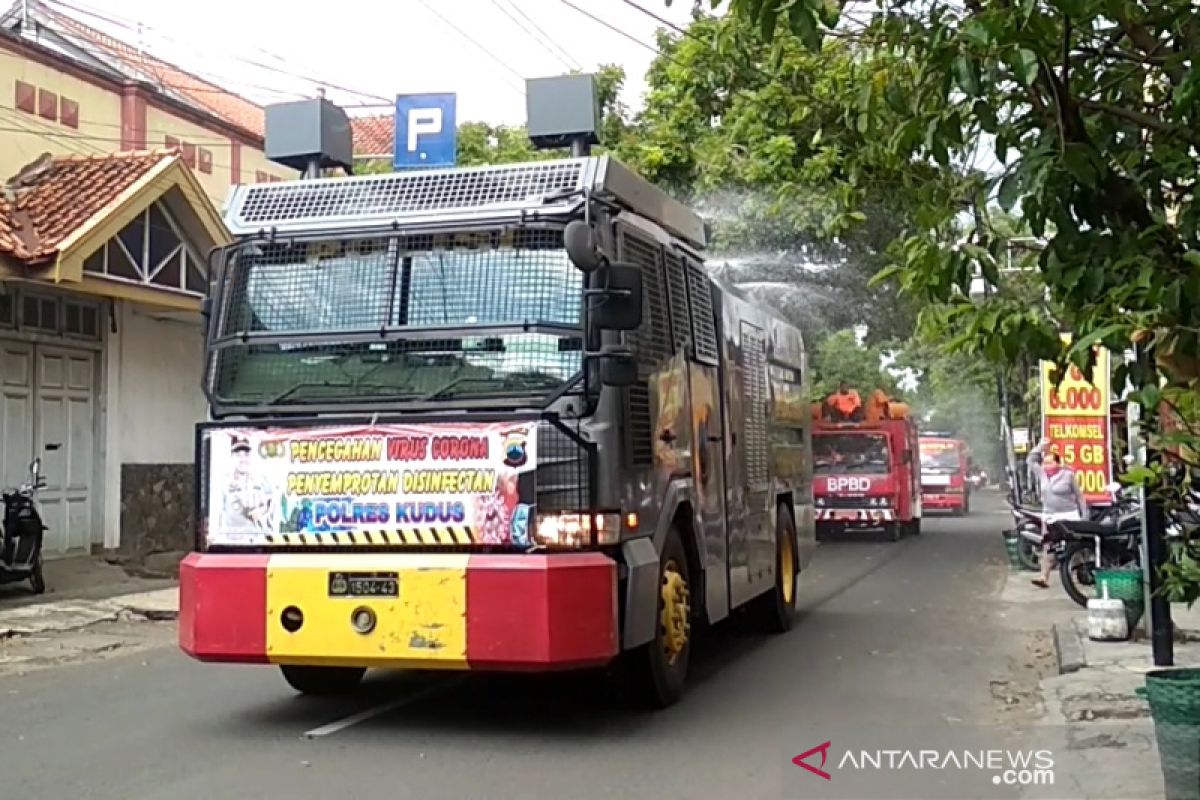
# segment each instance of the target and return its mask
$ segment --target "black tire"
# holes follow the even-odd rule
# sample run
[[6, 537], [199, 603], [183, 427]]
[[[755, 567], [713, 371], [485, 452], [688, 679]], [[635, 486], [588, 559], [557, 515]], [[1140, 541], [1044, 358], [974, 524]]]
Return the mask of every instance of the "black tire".
[[342, 695], [351, 693], [360, 685], [367, 668], [357, 667], [331, 667], [288, 665], [281, 665], [280, 669], [285, 679], [290, 686], [300, 693], [319, 696]]
[[1040, 553], [1036, 545], [1028, 539], [1018, 534], [1018, 559], [1023, 568], [1029, 571], [1038, 571], [1040, 564]]
[[884, 535], [887, 540], [891, 542], [896, 542], [900, 540], [903, 532], [902, 530], [901, 523], [897, 522], [886, 523], [884, 527]]
[[[1088, 600], [1099, 596], [1095, 591], [1095, 544], [1091, 541], [1075, 541], [1068, 544], [1060, 557], [1059, 570], [1064, 589], [1070, 598], [1079, 605], [1086, 608]], [[1137, 555], [1131, 553], [1115, 552], [1102, 546], [1101, 553], [1101, 568], [1127, 566], [1137, 561]]]
[[664, 595], [669, 582], [668, 573], [672, 572], [681, 577], [689, 599], [691, 589], [690, 572], [680, 534], [673, 526], [668, 532], [660, 557], [659, 588], [655, 610], [655, 635], [651, 641], [627, 653], [625, 657], [624, 682], [635, 703], [645, 708], [660, 709], [671, 706], [684, 695], [691, 647], [690, 623], [690, 598], [685, 640], [681, 649], [671, 655], [667, 653], [668, 636], [664, 619]]
[[29, 578], [32, 591], [35, 595], [40, 595], [45, 593], [47, 587], [44, 577], [42, 560], [40, 554], [36, 560], [32, 571]]
[[754, 625], [770, 633], [784, 633], [791, 629], [795, 617], [797, 585], [799, 576], [795, 524], [791, 511], [784, 504], [777, 508], [776, 535], [776, 553], [775, 586], [771, 591], [755, 599], [747, 611]]
[[909, 523], [909, 529], [912, 536], [920, 536], [922, 531], [922, 522], [921, 518], [916, 518]]

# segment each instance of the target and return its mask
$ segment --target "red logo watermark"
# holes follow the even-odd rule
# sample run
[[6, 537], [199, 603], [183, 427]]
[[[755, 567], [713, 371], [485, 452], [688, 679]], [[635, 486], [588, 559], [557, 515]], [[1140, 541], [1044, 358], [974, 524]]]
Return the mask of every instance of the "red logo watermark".
[[[831, 780], [831, 775], [823, 770], [827, 761], [828, 751], [831, 745], [830, 740], [796, 756], [792, 759], [792, 763], [826, 780]], [[819, 752], [820, 754], [820, 766], [816, 767], [806, 762], [806, 759]]]

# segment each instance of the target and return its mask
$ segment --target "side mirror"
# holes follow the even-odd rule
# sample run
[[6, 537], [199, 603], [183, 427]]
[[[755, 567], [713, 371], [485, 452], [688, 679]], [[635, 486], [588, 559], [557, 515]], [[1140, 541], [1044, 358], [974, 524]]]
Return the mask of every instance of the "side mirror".
[[576, 268], [585, 273], [592, 273], [601, 267], [606, 261], [597, 244], [594, 229], [586, 222], [582, 220], [573, 220], [568, 223], [563, 232], [564, 246], [568, 256]]
[[623, 264], [609, 264], [597, 272], [600, 287], [589, 291], [588, 296], [599, 298], [590, 310], [591, 324], [601, 329], [626, 331], [636, 329], [641, 325], [643, 308], [642, 275], [639, 267]]
[[600, 375], [602, 383], [608, 386], [625, 387], [634, 384], [638, 377], [638, 368], [636, 360], [632, 356], [625, 354], [602, 355], [600, 366]]

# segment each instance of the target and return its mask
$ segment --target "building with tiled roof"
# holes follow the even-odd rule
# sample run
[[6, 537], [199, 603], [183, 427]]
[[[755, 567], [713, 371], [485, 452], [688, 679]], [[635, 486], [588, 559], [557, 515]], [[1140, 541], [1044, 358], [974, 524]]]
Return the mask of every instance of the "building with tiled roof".
[[[0, 189], [0, 398], [7, 421], [0, 429], [0, 486], [20, 484], [33, 457], [41, 455], [48, 486], [40, 496], [47, 528], [45, 557], [91, 552], [95, 548], [121, 548], [131, 553], [178, 548], [191, 531], [192, 427], [206, 416], [203, 396], [197, 387], [204, 362], [199, 309], [208, 285], [207, 253], [231, 240], [215, 206], [179, 150], [57, 156], [45, 152], [8, 177]], [[43, 450], [50, 443], [62, 445], [52, 453]]]
[[[188, 548], [193, 530], [194, 424], [208, 415], [199, 386], [203, 367], [202, 300], [209, 284], [207, 253], [230, 239], [219, 212], [232, 185], [297, 178], [298, 172], [266, 160], [263, 150], [264, 109], [259, 105], [84, 23], [39, 0], [20, 0], [0, 17], [0, 182], [10, 175], [0, 194], [0, 399], [7, 417], [0, 429], [0, 486], [19, 485], [33, 456], [42, 456], [49, 485], [41, 497], [48, 527], [45, 544], [47, 558], [114, 548], [133, 556]], [[368, 150], [392, 147], [389, 122], [366, 121], [355, 126]], [[42, 446], [54, 442], [62, 447], [46, 453]]]
[[0, 149], [0, 175], [13, 173], [43, 150], [56, 155], [94, 155], [122, 151], [177, 148], [209, 196], [220, 208], [232, 184], [295, 178], [296, 172], [268, 161], [263, 152], [264, 109], [253, 102], [104, 33], [39, 0], [21, 0], [0, 17], [0, 133], [8, 146]]

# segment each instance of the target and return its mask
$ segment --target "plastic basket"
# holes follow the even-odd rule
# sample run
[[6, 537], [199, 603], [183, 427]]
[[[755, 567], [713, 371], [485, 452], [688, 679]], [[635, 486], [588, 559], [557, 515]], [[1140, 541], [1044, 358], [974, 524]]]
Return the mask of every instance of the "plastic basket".
[[1139, 568], [1107, 568], [1094, 571], [1097, 596], [1103, 598], [1106, 586], [1109, 599], [1121, 599], [1124, 603], [1127, 622], [1131, 635], [1144, 614], [1143, 571]]
[[1163, 777], [1166, 800], [1200, 800], [1200, 668], [1151, 671], [1146, 677], [1146, 686], [1137, 690], [1138, 694], [1148, 700], [1153, 718]]

